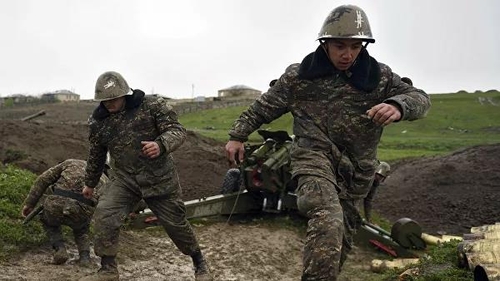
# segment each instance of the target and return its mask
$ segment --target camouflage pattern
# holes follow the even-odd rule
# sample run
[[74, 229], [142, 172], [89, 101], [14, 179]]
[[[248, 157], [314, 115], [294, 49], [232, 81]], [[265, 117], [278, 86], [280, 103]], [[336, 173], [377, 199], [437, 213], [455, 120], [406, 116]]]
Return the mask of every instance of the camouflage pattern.
[[375, 40], [373, 37], [368, 19], [364, 11], [359, 7], [352, 5], [343, 5], [332, 10], [325, 20], [318, 35], [318, 40], [333, 39], [360, 39], [374, 44]]
[[[430, 99], [426, 93], [405, 83], [386, 65], [379, 63], [381, 78], [374, 90], [368, 92], [357, 89], [350, 85], [343, 74], [339, 71], [331, 75], [319, 77], [309, 80], [299, 78], [299, 64], [290, 65], [272, 88], [257, 99], [235, 122], [229, 132], [230, 140], [247, 141], [249, 133], [290, 111], [294, 118], [293, 131], [295, 137], [291, 152], [291, 171], [293, 178], [299, 179], [298, 194], [298, 205], [301, 212], [308, 213], [310, 217], [304, 254], [304, 265], [303, 280], [335, 280], [339, 270], [337, 266], [328, 266], [333, 264], [341, 266], [344, 258], [341, 252], [349, 250], [345, 243], [340, 243], [340, 239], [348, 239], [348, 232], [357, 228], [357, 223], [348, 223], [354, 227], [346, 227], [346, 222], [357, 222], [360, 216], [355, 203], [366, 196], [372, 183], [377, 163], [377, 147], [384, 128], [375, 124], [365, 113], [372, 107], [383, 102], [395, 104], [401, 111], [401, 120], [415, 120], [425, 116], [430, 106]], [[316, 179], [311, 182], [306, 180], [312, 178]], [[324, 236], [325, 231], [330, 234]], [[345, 206], [350, 208], [346, 211]]]
[[338, 186], [340, 199], [360, 199], [365, 197], [371, 185], [377, 164], [377, 147], [384, 128], [376, 124], [365, 115], [366, 110], [382, 102], [397, 104], [401, 111], [401, 120], [414, 120], [424, 117], [430, 106], [430, 99], [426, 93], [400, 81], [400, 77], [384, 64], [380, 64], [382, 76], [377, 88], [371, 92], [363, 92], [350, 86], [340, 74], [312, 80], [298, 79], [299, 63], [290, 66], [274, 86], [261, 96], [235, 121], [229, 134], [233, 140], [246, 141], [249, 134], [264, 125], [290, 111], [294, 117], [293, 130], [295, 137], [291, 153], [292, 159], [291, 168], [293, 177], [300, 175], [315, 175], [323, 177]]
[[[166, 99], [153, 97], [145, 97], [138, 107], [125, 110], [112, 114], [101, 120], [91, 117], [89, 121], [90, 131], [89, 139], [90, 145], [88, 163], [86, 173], [85, 184], [90, 187], [94, 187], [103, 171], [106, 160], [108, 149], [112, 160], [110, 165], [115, 173], [119, 171], [135, 176], [141, 187], [140, 193], [143, 197], [160, 196], [168, 193], [168, 188], [177, 188], [179, 184], [171, 153], [182, 145], [186, 137], [186, 132], [182, 125], [178, 122], [177, 115]], [[159, 157], [152, 159], [143, 155], [141, 141], [157, 141], [162, 151]]]
[[94, 100], [99, 101], [104, 101], [113, 99], [127, 95], [131, 95], [132, 91], [128, 85], [127, 81], [123, 78], [121, 74], [116, 72], [110, 71], [102, 74], [97, 80], [95, 88], [95, 93]]
[[[118, 171], [114, 180], [107, 186], [100, 199], [95, 213], [94, 220], [95, 221], [94, 230], [95, 239], [94, 244], [94, 250], [97, 256], [116, 256], [119, 245], [119, 237], [120, 227], [124, 220], [141, 199], [139, 194], [141, 188], [135, 178]], [[159, 221], [169, 236], [183, 254], [190, 255], [196, 251], [199, 247], [191, 226], [187, 220], [185, 214], [185, 207], [183, 202], [180, 197], [181, 193], [180, 188], [171, 188], [168, 194], [159, 197], [145, 198], [144, 200], [153, 213], [157, 216]]]
[[401, 81], [410, 85], [413, 86], [413, 84], [412, 80], [408, 77], [403, 77], [402, 76]]
[[[44, 228], [53, 246], [58, 246], [63, 242], [63, 238], [61, 230], [61, 225], [67, 225], [72, 229], [79, 252], [84, 251], [89, 251], [89, 240], [88, 235], [89, 225], [94, 211], [94, 207], [70, 198], [52, 194], [55, 188], [74, 192], [76, 194], [81, 194], [84, 184], [84, 179], [86, 162], [82, 160], [72, 159], [68, 159], [42, 173], [35, 181], [24, 203], [27, 207], [34, 207], [41, 198], [46, 195], [43, 202], [44, 209], [40, 216]], [[104, 175], [99, 178], [93, 199], [96, 203], [101, 189], [107, 182], [108, 178]]]
[[298, 198], [297, 203], [299, 210], [309, 218], [303, 258], [303, 264], [304, 266], [302, 280], [335, 280], [339, 273], [342, 265], [345, 261], [348, 253], [352, 247], [354, 231], [361, 225], [361, 218], [356, 207], [357, 204], [355, 200], [347, 200], [339, 199], [335, 185], [331, 182], [321, 177], [307, 175], [299, 177], [299, 184], [300, 188], [297, 193]]
[[[150, 97], [136, 96], [138, 90], [134, 90], [133, 100], [127, 99], [126, 109], [103, 118], [91, 117], [89, 121], [90, 129], [90, 148], [85, 182], [87, 186], [93, 187], [102, 171], [105, 163], [108, 149], [112, 160], [111, 164], [113, 171], [111, 182], [101, 196], [95, 214], [95, 253], [100, 256], [115, 256], [118, 249], [118, 238], [120, 227], [128, 215], [142, 198], [157, 217], [170, 237], [181, 251], [186, 254], [190, 254], [199, 247], [191, 227], [186, 218], [184, 204], [181, 198], [181, 189], [171, 153], [183, 143], [186, 137], [186, 132], [182, 125], [178, 122], [177, 115], [164, 98]], [[152, 159], [143, 155], [141, 141], [156, 141], [162, 150], [160, 156]], [[134, 107], [129, 105], [135, 103]]]

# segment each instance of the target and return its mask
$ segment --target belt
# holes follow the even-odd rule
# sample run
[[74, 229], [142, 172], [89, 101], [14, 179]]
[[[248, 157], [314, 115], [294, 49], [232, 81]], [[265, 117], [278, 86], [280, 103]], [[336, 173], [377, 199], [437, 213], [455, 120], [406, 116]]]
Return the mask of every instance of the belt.
[[84, 197], [83, 194], [74, 192], [73, 191], [65, 190], [57, 188], [54, 188], [53, 194], [56, 195], [73, 199], [90, 206], [95, 207], [96, 203], [92, 200]]

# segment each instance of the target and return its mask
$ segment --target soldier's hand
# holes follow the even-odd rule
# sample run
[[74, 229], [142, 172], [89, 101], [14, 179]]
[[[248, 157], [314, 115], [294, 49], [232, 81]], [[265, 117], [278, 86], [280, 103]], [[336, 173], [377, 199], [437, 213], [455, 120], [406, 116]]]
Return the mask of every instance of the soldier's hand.
[[144, 155], [150, 158], [155, 158], [159, 156], [161, 151], [159, 146], [157, 142], [153, 141], [141, 141], [142, 146], [143, 144], [142, 152]]
[[244, 157], [244, 145], [242, 142], [236, 141], [228, 141], [228, 142], [225, 147], [226, 155], [227, 158], [230, 166], [237, 165], [243, 161]]
[[93, 196], [94, 188], [86, 186], [85, 186], [82, 191], [83, 196], [88, 199], [91, 199]]
[[30, 207], [26, 205], [24, 205], [21, 213], [22, 217], [26, 217], [28, 215], [32, 212], [34, 208]]
[[400, 110], [397, 106], [390, 104], [385, 103], [381, 103], [374, 106], [366, 112], [366, 113], [371, 120], [378, 125], [383, 126], [389, 125], [392, 122], [400, 120], [402, 116]]

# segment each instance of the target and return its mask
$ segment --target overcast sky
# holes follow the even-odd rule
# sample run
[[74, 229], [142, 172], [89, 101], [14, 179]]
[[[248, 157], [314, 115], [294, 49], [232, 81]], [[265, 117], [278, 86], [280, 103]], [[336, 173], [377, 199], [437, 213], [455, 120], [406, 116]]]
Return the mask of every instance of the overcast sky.
[[415, 85], [430, 93], [500, 89], [500, 0], [376, 0], [353, 0], [349, 2], [318, 0], [186, 0], [179, 1], [155, 0], [142, 1], [118, 0], [13, 0], [0, 2], [0, 96], [15, 94], [39, 95], [44, 92], [65, 89], [73, 90], [85, 99], [92, 99], [95, 82], [100, 73], [110, 70], [118, 71], [128, 80], [130, 87], [175, 98], [189, 98], [195, 96], [217, 96], [217, 90], [241, 84], [266, 92], [269, 81], [280, 76], [289, 64], [300, 61], [317, 47], [317, 35], [325, 18], [332, 9], [341, 4], [355, 4], [364, 9], [367, 14], [376, 43], [368, 46], [369, 53], [379, 61], [389, 65], [398, 75], [411, 77]]

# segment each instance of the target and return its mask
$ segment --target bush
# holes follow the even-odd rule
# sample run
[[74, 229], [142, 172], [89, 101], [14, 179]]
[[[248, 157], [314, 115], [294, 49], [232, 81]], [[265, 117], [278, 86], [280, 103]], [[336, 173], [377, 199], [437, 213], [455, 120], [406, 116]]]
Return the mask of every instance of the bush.
[[36, 178], [36, 175], [30, 172], [16, 168], [10, 165], [0, 166], [0, 259], [4, 259], [15, 253], [16, 253], [32, 246], [37, 246], [47, 241], [41, 224], [34, 221], [26, 225], [22, 224], [23, 219], [21, 215], [22, 204], [29, 191], [31, 186]]

